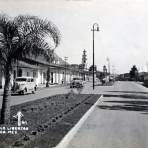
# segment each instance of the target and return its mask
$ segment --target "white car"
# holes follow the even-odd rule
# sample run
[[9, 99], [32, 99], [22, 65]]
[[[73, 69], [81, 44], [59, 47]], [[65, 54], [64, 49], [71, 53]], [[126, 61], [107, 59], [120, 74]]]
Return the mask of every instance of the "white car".
[[14, 82], [12, 89], [12, 93], [26, 94], [27, 93], [35, 93], [35, 92], [37, 88], [37, 86], [35, 82], [34, 78], [30, 77], [17, 77]]

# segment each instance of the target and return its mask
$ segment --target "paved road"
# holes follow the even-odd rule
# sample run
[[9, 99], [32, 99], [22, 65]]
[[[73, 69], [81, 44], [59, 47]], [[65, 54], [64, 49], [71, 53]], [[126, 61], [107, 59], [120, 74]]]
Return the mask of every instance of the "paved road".
[[[70, 92], [69, 87], [65, 86], [67, 87], [54, 87], [42, 89], [38, 91], [37, 90], [35, 94], [19, 95], [15, 95], [11, 96], [11, 105], [14, 105], [26, 102], [35, 100], [50, 96], [58, 94], [63, 94], [68, 92], [69, 90]], [[2, 99], [2, 94], [0, 97], [0, 107], [1, 109]]]
[[148, 148], [148, 139], [147, 141], [148, 133], [148, 89], [136, 83], [132, 82], [118, 82], [107, 90], [102, 90], [102, 87], [97, 87], [94, 92], [97, 93], [97, 90], [100, 94], [100, 88], [105, 95], [99, 102], [96, 106], [94, 110], [74, 136], [72, 140], [71, 140], [66, 148]]
[[[35, 100], [50, 96], [58, 94], [61, 94], [68, 93], [70, 90], [69, 86], [65, 86], [64, 88], [64, 86], [60, 87], [60, 86], [58, 87], [57, 85], [57, 87], [43, 88], [35, 93], [36, 94], [20, 95], [11, 96], [11, 105], [21, 104], [22, 103]], [[93, 91], [92, 87], [92, 83], [87, 82], [85, 85], [84, 89], [83, 89], [82, 93], [90, 94], [91, 93], [99, 93], [94, 91]], [[109, 90], [111, 89], [107, 89], [106, 86], [100, 86], [99, 92], [101, 93], [105, 90]], [[2, 99], [2, 90], [0, 93], [0, 107], [1, 109]], [[78, 90], [74, 89], [75, 92], [78, 92], [76, 91]]]

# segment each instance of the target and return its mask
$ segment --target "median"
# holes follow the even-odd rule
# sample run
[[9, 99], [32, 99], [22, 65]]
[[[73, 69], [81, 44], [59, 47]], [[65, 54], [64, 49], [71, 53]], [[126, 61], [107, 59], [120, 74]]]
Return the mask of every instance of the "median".
[[[10, 127], [5, 127], [5, 125], [0, 125], [0, 131], [2, 131], [0, 134], [0, 140], [1, 148], [14, 147], [33, 148], [31, 147], [46, 148], [55, 147], [68, 132], [80, 119], [93, 104], [97, 101], [100, 96], [101, 95], [75, 93], [71, 91], [67, 94], [57, 95], [48, 97], [38, 100], [21, 104], [14, 106], [11, 107], [11, 123]], [[18, 113], [21, 113], [21, 122], [19, 126], [18, 125]], [[10, 129], [9, 133], [4, 131]], [[5, 130], [1, 128], [6, 128]]]

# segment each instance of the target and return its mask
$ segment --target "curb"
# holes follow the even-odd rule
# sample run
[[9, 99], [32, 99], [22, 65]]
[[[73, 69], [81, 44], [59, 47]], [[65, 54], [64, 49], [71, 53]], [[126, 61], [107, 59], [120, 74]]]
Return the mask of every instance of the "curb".
[[94, 110], [99, 101], [103, 98], [103, 95], [100, 96], [100, 97], [92, 107], [87, 111], [77, 123], [64, 137], [56, 147], [52, 147], [55, 148], [68, 148], [68, 146], [70, 142], [77, 132], [81, 127], [86, 120]]

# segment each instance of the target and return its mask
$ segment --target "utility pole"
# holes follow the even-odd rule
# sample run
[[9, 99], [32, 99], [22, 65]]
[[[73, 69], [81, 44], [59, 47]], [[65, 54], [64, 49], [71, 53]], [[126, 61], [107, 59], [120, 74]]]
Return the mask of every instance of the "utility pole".
[[[96, 22], [95, 24], [94, 22], [93, 27], [91, 30], [93, 33], [93, 91], [95, 87], [95, 83], [94, 72], [95, 74], [94, 69], [94, 33], [95, 31], [99, 31], [99, 26]], [[96, 25], [96, 29], [95, 27]]]
[[110, 76], [110, 60], [107, 56], [108, 68], [108, 72]]
[[66, 72], [67, 74], [66, 69], [67, 71], [66, 67], [67, 69], [67, 64], [66, 63], [68, 59], [68, 57], [64, 57], [65, 63], [65, 80], [64, 81], [66, 85]]

